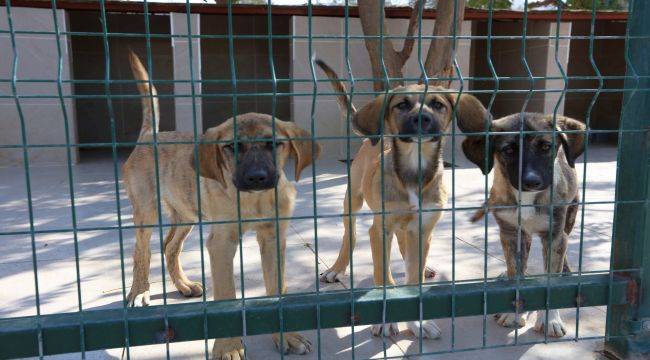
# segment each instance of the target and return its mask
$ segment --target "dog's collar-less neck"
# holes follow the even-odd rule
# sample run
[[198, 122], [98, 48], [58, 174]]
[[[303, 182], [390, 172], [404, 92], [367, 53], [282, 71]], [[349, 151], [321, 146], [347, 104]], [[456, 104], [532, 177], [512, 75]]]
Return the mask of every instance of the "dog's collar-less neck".
[[[438, 171], [441, 147], [442, 141], [434, 142], [420, 142], [421, 154], [417, 153], [418, 142], [402, 143], [407, 146], [412, 146], [411, 153], [406, 160], [401, 152], [398, 139], [393, 138], [392, 142], [393, 170], [405, 188], [411, 188], [418, 185], [420, 175], [421, 175], [423, 188], [434, 178], [434, 174]], [[433, 156], [428, 155], [425, 147], [433, 146]], [[419, 172], [418, 161], [420, 162], [421, 173]]]

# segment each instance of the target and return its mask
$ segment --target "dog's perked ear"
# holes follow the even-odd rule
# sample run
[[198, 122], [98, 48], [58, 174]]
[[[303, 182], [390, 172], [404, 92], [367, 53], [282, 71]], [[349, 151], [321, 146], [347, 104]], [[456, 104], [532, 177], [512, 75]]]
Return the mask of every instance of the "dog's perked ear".
[[313, 163], [320, 155], [321, 147], [316, 141], [315, 145], [311, 139], [311, 133], [301, 128], [294, 123], [280, 120], [275, 120], [281, 133], [287, 138], [290, 145], [290, 152], [295, 160], [295, 180], [299, 181], [302, 170]]
[[[448, 100], [456, 110], [457, 126], [465, 133], [475, 133], [489, 131], [491, 128], [491, 116], [484, 106], [475, 96], [467, 94], [447, 93], [446, 95]], [[493, 141], [488, 137], [486, 146], [486, 135], [471, 135], [466, 137], [462, 144], [462, 148], [465, 155], [469, 160], [482, 170], [484, 175], [488, 175], [493, 166]]]
[[212, 128], [207, 130], [205, 134], [201, 138], [201, 142], [198, 149], [198, 159], [194, 158], [192, 165], [196, 171], [199, 171], [200, 176], [212, 179], [218, 181], [223, 187], [227, 187], [226, 181], [223, 172], [223, 166], [225, 166], [224, 157], [219, 144], [215, 143], [208, 143], [220, 140], [220, 132], [218, 128]]
[[[585, 135], [584, 130], [586, 130], [586, 126], [580, 121], [565, 117], [558, 118], [556, 123], [560, 130], [569, 131], [576, 131], [578, 132], [566, 133], [561, 133], [559, 137], [568, 163], [571, 168], [575, 167], [575, 159], [583, 153], [584, 149]], [[551, 123], [554, 120], [550, 119]]]
[[[355, 129], [364, 135], [373, 136], [370, 138], [372, 145], [376, 145], [380, 140], [378, 136], [380, 134], [382, 123], [390, 113], [390, 102], [393, 96], [392, 92], [387, 94], [381, 94], [365, 105], [355, 113], [352, 119], [352, 123]], [[382, 118], [382, 109], [385, 107]]]

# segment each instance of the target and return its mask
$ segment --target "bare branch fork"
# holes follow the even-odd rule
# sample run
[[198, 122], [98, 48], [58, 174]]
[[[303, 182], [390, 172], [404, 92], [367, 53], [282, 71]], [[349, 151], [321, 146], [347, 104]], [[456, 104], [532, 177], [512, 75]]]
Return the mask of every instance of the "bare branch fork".
[[[433, 32], [434, 38], [429, 47], [424, 67], [428, 78], [451, 78], [454, 73], [452, 62], [452, 49], [454, 29], [456, 34], [460, 33], [465, 4], [465, 0], [439, 0], [436, 11], [437, 15]], [[360, 18], [364, 35], [370, 37], [365, 39], [365, 43], [370, 59], [374, 81], [373, 85], [374, 91], [384, 91], [384, 76], [380, 54], [380, 24], [383, 24], [383, 36], [387, 36], [388, 30], [383, 9], [379, 0], [358, 0]], [[422, 5], [422, 0], [416, 0], [409, 20], [406, 37], [402, 49], [397, 52], [391, 39], [383, 38], [383, 59], [389, 78], [394, 79], [390, 83], [391, 88], [403, 85], [403, 68], [411, 55], [415, 41], [414, 34], [418, 25], [419, 11]], [[452, 81], [449, 80], [430, 80], [432, 84], [448, 87]], [[456, 4], [456, 10], [454, 13], [454, 4]]]

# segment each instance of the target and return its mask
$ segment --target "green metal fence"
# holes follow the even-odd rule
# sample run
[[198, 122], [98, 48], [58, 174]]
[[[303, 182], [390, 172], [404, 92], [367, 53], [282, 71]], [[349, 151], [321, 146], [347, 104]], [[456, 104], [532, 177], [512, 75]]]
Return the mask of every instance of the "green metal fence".
[[[642, 0], [630, 1], [625, 54], [627, 69], [625, 76], [604, 76], [593, 59], [594, 40], [616, 36], [596, 36], [594, 31], [599, 1], [591, 1], [589, 55], [596, 76], [569, 76], [557, 59], [559, 40], [572, 38], [557, 34], [540, 38], [555, 41], [555, 56], [564, 86], [560, 89], [534, 89], [535, 81], [549, 79], [533, 75], [528, 65], [526, 27], [530, 11], [526, 1], [522, 15], [522, 36], [501, 38], [521, 39], [520, 59], [529, 76], [505, 77], [495, 73], [490, 46], [500, 37], [492, 34], [495, 1], [487, 1], [488, 36], [452, 36], [454, 57], [457, 39], [487, 40], [487, 61], [494, 76], [485, 78], [462, 75], [456, 60], [454, 79], [470, 81], [492, 81], [496, 86], [490, 91], [474, 91], [461, 87], [452, 91], [491, 94], [489, 110], [502, 82], [521, 80], [529, 81], [530, 89], [519, 91], [527, 96], [522, 106], [523, 112], [534, 93], [560, 93], [560, 99], [555, 107], [555, 118], [561, 100], [567, 93], [593, 92], [594, 96], [585, 115], [587, 142], [584, 156], [585, 174], [580, 180], [581, 198], [585, 199], [590, 156], [589, 145], [590, 134], [613, 133], [618, 137], [615, 202], [598, 202], [614, 204], [614, 227], [611, 237], [611, 266], [607, 272], [583, 271], [582, 260], [585, 206], [595, 203], [584, 200], [580, 203], [580, 260], [577, 270], [566, 276], [543, 275], [520, 277], [510, 282], [488, 277], [487, 246], [488, 221], [483, 222], [485, 229], [483, 278], [473, 281], [457, 281], [455, 247], [456, 211], [482, 210], [480, 203], [473, 207], [457, 207], [454, 202], [457, 179], [453, 165], [450, 201], [445, 216], [452, 217], [452, 280], [414, 285], [386, 286], [371, 289], [354, 287], [354, 263], [350, 264], [351, 289], [324, 292], [319, 285], [320, 272], [325, 270], [319, 263], [318, 219], [351, 217], [349, 208], [336, 215], [318, 215], [316, 177], [319, 173], [318, 162], [311, 169], [314, 216], [293, 216], [289, 220], [313, 220], [315, 258], [314, 292], [256, 298], [246, 297], [243, 263], [241, 217], [239, 213], [240, 299], [212, 301], [204, 293], [200, 302], [168, 304], [165, 280], [161, 305], [138, 308], [122, 307], [98, 310], [83, 308], [78, 233], [100, 229], [77, 227], [72, 152], [77, 143], [70, 136], [71, 121], [64, 113], [64, 123], [50, 126], [65, 127], [65, 144], [33, 144], [28, 141], [23, 100], [31, 98], [54, 98], [64, 110], [66, 101], [80, 96], [63, 94], [63, 86], [77, 81], [61, 79], [65, 53], [60, 40], [72, 36], [92, 36], [102, 38], [105, 55], [105, 78], [95, 82], [104, 86], [104, 95], [110, 116], [112, 142], [84, 145], [111, 149], [118, 226], [109, 228], [118, 232], [121, 255], [122, 298], [126, 299], [130, 271], [125, 266], [123, 231], [137, 228], [121, 218], [119, 149], [132, 147], [138, 143], [116, 141], [113, 99], [140, 97], [112, 94], [110, 84], [118, 82], [111, 73], [109, 39], [116, 36], [139, 37], [143, 34], [110, 33], [107, 26], [107, 1], [91, 3], [88, 8], [98, 10], [103, 28], [101, 32], [76, 33], [59, 29], [56, 11], [61, 5], [55, 0], [45, 4], [52, 10], [55, 32], [17, 30], [11, 19], [17, 5], [43, 6], [38, 2], [0, 1], [7, 18], [6, 29], [0, 27], [0, 36], [10, 39], [12, 52], [11, 77], [0, 79], [0, 84], [9, 85], [10, 93], [0, 92], [0, 99], [13, 100], [20, 119], [21, 135], [15, 144], [0, 144], [0, 149], [21, 149], [23, 156], [23, 167], [29, 214], [29, 231], [19, 232], [0, 229], [0, 236], [29, 235], [31, 240], [36, 316], [0, 318], [0, 359], [80, 352], [83, 359], [88, 351], [125, 347], [125, 357], [130, 358], [130, 347], [151, 344], [166, 344], [166, 356], [170, 357], [169, 343], [204, 339], [205, 357], [209, 359], [208, 339], [242, 336], [246, 348], [247, 336], [303, 330], [317, 330], [313, 351], [320, 358], [336, 357], [324, 350], [322, 328], [351, 327], [351, 357], [355, 359], [355, 326], [381, 323], [446, 318], [452, 318], [450, 347], [428, 354], [419, 343], [418, 356], [550, 342], [546, 334], [536, 342], [519, 341], [516, 329], [514, 343], [493, 345], [487, 341], [487, 315], [504, 312], [559, 309], [574, 309], [578, 323], [581, 308], [607, 305], [607, 320], [604, 336], [582, 337], [577, 330], [560, 341], [604, 340], [607, 352], [622, 357], [647, 354], [650, 349], [650, 234], [648, 219], [649, 164], [648, 129], [650, 60], [650, 4]], [[42, 232], [71, 232], [74, 236], [77, 289], [78, 312], [41, 315], [36, 238]], [[72, 228], [40, 231], [36, 229], [31, 191], [32, 178], [29, 151], [35, 148], [65, 148], [67, 158], [67, 173], [72, 213]], [[237, 109], [240, 96], [264, 96], [273, 99], [272, 115], [276, 113], [276, 99], [281, 96], [311, 98], [311, 133], [315, 140], [345, 139], [347, 146], [347, 174], [353, 157], [351, 140], [356, 138], [350, 125], [342, 136], [317, 136], [315, 104], [324, 94], [317, 91], [317, 83], [329, 81], [312, 65], [312, 79], [278, 79], [274, 73], [273, 39], [291, 39], [299, 36], [272, 33], [275, 7], [269, 0], [266, 7], [268, 35], [247, 37], [267, 39], [271, 79], [258, 79], [271, 84], [271, 92], [241, 94], [234, 55], [229, 58], [231, 78], [220, 82], [231, 86], [231, 91], [213, 96], [232, 99], [233, 109]], [[23, 54], [17, 51], [16, 34], [49, 34], [56, 38], [58, 80], [21, 79], [17, 76]], [[201, 130], [196, 123], [197, 105], [207, 94], [195, 95], [194, 85], [203, 81], [194, 78], [192, 40], [212, 37], [226, 39], [232, 55], [236, 41], [247, 36], [235, 35], [233, 29], [234, 3], [227, 1], [228, 34], [214, 35], [192, 34], [190, 15], [198, 8], [188, 0], [184, 5], [188, 24], [187, 35], [167, 35], [187, 38], [191, 79], [172, 81], [191, 84], [191, 98], [194, 117], [193, 144], [197, 155]], [[347, 74], [343, 74], [353, 101], [356, 95], [378, 95], [373, 93], [355, 91], [355, 84], [377, 80], [390, 83], [386, 68], [382, 79], [355, 78], [350, 66], [350, 39], [369, 38], [350, 35], [349, 23], [351, 6], [344, 0], [345, 36], [312, 36], [313, 3], [307, 2], [308, 35], [301, 38], [308, 41], [309, 57], [313, 57], [312, 39], [329, 39], [344, 43]], [[621, 92], [625, 95], [619, 130], [589, 130], [590, 115], [597, 99], [603, 92]], [[455, 338], [464, 330], [455, 322], [458, 317], [483, 316], [482, 345], [470, 348], [457, 348]], [[139, 6], [145, 20], [146, 68], [152, 69], [151, 38], [166, 37], [149, 31], [150, 4], [146, 0]], [[49, 83], [56, 84], [57, 93], [42, 95], [19, 95], [18, 86], [22, 83]], [[419, 66], [423, 69], [423, 40], [433, 38], [422, 32], [422, 20], [425, 9], [421, 7], [417, 10], [420, 25], [415, 36]], [[311, 92], [278, 93], [278, 83], [306, 82], [314, 85]], [[206, 228], [216, 222], [202, 221], [200, 213], [197, 225], [200, 231], [202, 284], [207, 290], [203, 248]], [[568, 81], [578, 79], [598, 80], [599, 88], [568, 89]], [[158, 223], [155, 227], [162, 250], [164, 230], [170, 226], [162, 216], [162, 204], [158, 203]], [[623, 88], [604, 89], [603, 82], [614, 79], [625, 80]], [[559, 7], [555, 12], [557, 29], [567, 12]], [[465, 136], [452, 130], [448, 140], [454, 144]], [[278, 233], [280, 218], [276, 203], [276, 217], [272, 220]], [[165, 262], [161, 253], [162, 277], [166, 278]], [[387, 342], [383, 339], [383, 358], [392, 358], [386, 353]], [[154, 135], [153, 143], [147, 143], [155, 149], [161, 144]], [[489, 191], [487, 176], [484, 182], [485, 200]], [[154, 153], [156, 173], [159, 159], [157, 149]], [[405, 82], [418, 82], [418, 78], [406, 78]], [[158, 199], [162, 191], [156, 180]]]

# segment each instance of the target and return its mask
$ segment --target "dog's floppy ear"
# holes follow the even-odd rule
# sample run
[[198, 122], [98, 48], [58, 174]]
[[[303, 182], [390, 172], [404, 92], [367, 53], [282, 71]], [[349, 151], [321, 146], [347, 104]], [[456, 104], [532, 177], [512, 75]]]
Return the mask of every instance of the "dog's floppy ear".
[[479, 99], [472, 95], [468, 94], [446, 93], [448, 101], [455, 107], [456, 111], [457, 123], [462, 132], [478, 132], [485, 131], [490, 128], [485, 123], [492, 120], [490, 115]]
[[[463, 133], [485, 132], [491, 130], [491, 116], [481, 102], [475, 96], [467, 94], [446, 93], [448, 100], [456, 109], [457, 124]], [[485, 175], [489, 174], [493, 166], [493, 141], [488, 137], [486, 147], [486, 136], [482, 134], [480, 135], [468, 135], [462, 144], [462, 148], [465, 155], [469, 160], [482, 170]]]
[[202, 142], [216, 141], [220, 139], [220, 131], [216, 128], [212, 128], [207, 130], [205, 134], [201, 138], [201, 142], [198, 149], [198, 159], [194, 158], [192, 165], [195, 171], [199, 171], [200, 176], [212, 179], [218, 181], [223, 187], [227, 187], [226, 181], [223, 172], [223, 168], [225, 165], [223, 154], [219, 145], [215, 143], [204, 143]]
[[575, 131], [579, 131], [581, 132], [569, 133], [561, 133], [559, 137], [568, 163], [571, 168], [575, 167], [575, 159], [583, 153], [584, 149], [585, 135], [583, 131], [587, 128], [582, 122], [569, 118], [564, 117], [557, 120], [557, 125], [562, 130]]
[[[392, 96], [392, 92], [387, 95], [383, 93], [365, 105], [355, 113], [352, 119], [352, 123], [355, 129], [364, 135], [371, 136], [375, 136], [375, 137], [370, 138], [372, 145], [376, 145], [380, 140], [376, 135], [380, 135], [381, 124], [389, 113], [389, 107]], [[382, 114], [382, 108], [384, 107], [384, 103], [386, 103], [386, 108], [384, 112], [384, 117], [380, 118]]]
[[280, 120], [275, 120], [281, 132], [287, 137], [290, 144], [290, 151], [295, 160], [295, 180], [299, 181], [302, 170], [313, 163], [320, 155], [321, 147], [317, 142], [312, 147], [313, 140], [310, 140], [311, 136], [311, 133], [301, 128], [294, 123]]
[[486, 140], [485, 135], [472, 135], [467, 137], [462, 143], [462, 148], [465, 155], [468, 159], [478, 167], [479, 167], [484, 175], [488, 175], [493, 167], [494, 158], [493, 160], [493, 142], [489, 137], [486, 148]]

